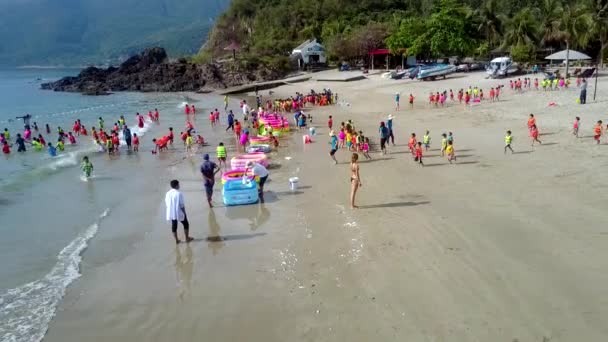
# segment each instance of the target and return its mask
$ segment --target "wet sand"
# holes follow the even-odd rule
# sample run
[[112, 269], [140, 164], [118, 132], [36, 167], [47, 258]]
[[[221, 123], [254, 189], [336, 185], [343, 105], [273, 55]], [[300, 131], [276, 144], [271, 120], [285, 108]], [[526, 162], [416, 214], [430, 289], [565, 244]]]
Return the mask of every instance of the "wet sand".
[[[372, 75], [369, 80], [348, 83], [311, 81], [274, 89], [276, 96], [329, 87], [348, 105], [311, 110], [318, 133], [315, 143], [304, 146], [297, 131], [272, 158], [274, 164], [265, 204], [230, 208], [222, 207], [220, 187], [216, 186], [216, 209], [207, 209], [198, 170], [199, 159], [176, 160], [142, 201], [152, 204], [141, 211], [135, 227], [148, 232], [118, 260], [100, 265], [89, 265], [85, 253], [82, 278], [72, 285], [44, 341], [193, 341], [346, 341], [604, 341], [607, 337], [608, 230], [605, 210], [607, 175], [601, 171], [608, 163], [608, 145], [595, 146], [589, 137], [577, 140], [569, 133], [575, 115], [582, 116], [581, 135], [591, 136], [593, 124], [602, 117], [608, 92], [608, 83], [600, 77], [599, 102], [576, 106], [577, 90], [545, 93], [532, 91], [517, 95], [508, 90], [508, 81], [485, 80], [480, 72], [434, 82], [388, 81]], [[349, 209], [348, 152], [338, 151], [339, 165], [333, 165], [328, 155], [327, 116], [334, 115], [334, 126], [352, 117], [358, 129], [377, 141], [377, 123], [393, 112], [397, 145], [385, 156], [372, 152], [373, 161], [361, 162], [362, 187], [358, 196], [359, 211]], [[164, 221], [163, 186], [173, 177], [181, 180], [195, 243], [173, 246], [168, 225]], [[506, 84], [500, 102], [470, 107], [451, 105], [441, 110], [427, 107], [428, 91]], [[411, 131], [421, 137], [427, 129], [431, 131], [432, 148], [425, 156], [424, 169], [413, 162], [406, 145]], [[438, 152], [441, 132], [454, 131], [457, 164], [451, 166]], [[544, 145], [531, 147], [525, 123], [529, 112], [535, 113]], [[505, 130], [513, 130], [515, 155], [503, 155]], [[394, 114], [394, 91], [402, 91], [402, 110]], [[300, 179], [300, 189], [290, 192], [287, 179], [296, 174]], [[417, 96], [414, 110], [406, 109], [409, 92]]]

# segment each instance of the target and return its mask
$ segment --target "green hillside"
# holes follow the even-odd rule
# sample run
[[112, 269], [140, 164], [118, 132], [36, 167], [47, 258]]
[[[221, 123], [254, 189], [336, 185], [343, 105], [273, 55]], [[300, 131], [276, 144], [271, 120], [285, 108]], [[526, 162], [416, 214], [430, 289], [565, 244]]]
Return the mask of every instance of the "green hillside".
[[0, 4], [0, 65], [7, 65], [76, 65], [116, 61], [150, 46], [164, 46], [171, 56], [175, 56], [195, 53], [203, 42], [213, 24], [214, 19], [228, 7], [229, 0], [52, 0], [2, 0]]
[[233, 0], [227, 11], [219, 18], [208, 42], [200, 53], [204, 57], [226, 54], [223, 48], [233, 41], [242, 45], [244, 55], [285, 55], [302, 41], [313, 37], [322, 40], [332, 60], [353, 59], [366, 55], [369, 50], [380, 47], [388, 47], [395, 53], [405, 52], [423, 57], [470, 56], [488, 56], [491, 51], [498, 53], [510, 53], [518, 60], [525, 61], [533, 59], [537, 50], [548, 48], [565, 48], [567, 44], [572, 48], [585, 51], [594, 57], [605, 49], [608, 41], [608, 0], [502, 0], [317, 0]]

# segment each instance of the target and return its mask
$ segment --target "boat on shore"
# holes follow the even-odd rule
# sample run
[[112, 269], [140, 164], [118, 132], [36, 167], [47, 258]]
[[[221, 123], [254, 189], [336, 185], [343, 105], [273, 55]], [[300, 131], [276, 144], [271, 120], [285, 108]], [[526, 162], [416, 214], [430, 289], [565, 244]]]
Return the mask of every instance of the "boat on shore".
[[454, 65], [442, 64], [436, 64], [432, 65], [426, 65], [418, 66], [416, 71], [410, 73], [410, 77], [412, 78], [413, 73], [417, 79], [421, 80], [434, 80], [438, 77], [442, 77], [444, 78], [449, 74], [456, 72], [456, 68]]
[[490, 61], [489, 65], [486, 67], [486, 71], [490, 78], [496, 78], [505, 77], [520, 72], [520, 68], [518, 63], [513, 62], [510, 57], [499, 57]]

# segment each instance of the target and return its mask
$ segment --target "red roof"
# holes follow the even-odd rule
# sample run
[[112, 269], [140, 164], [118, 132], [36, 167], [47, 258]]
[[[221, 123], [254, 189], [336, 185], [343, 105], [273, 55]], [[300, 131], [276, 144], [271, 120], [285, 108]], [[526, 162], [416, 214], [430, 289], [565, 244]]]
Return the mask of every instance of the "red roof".
[[377, 49], [369, 52], [369, 55], [386, 55], [391, 54], [390, 50], [388, 49]]

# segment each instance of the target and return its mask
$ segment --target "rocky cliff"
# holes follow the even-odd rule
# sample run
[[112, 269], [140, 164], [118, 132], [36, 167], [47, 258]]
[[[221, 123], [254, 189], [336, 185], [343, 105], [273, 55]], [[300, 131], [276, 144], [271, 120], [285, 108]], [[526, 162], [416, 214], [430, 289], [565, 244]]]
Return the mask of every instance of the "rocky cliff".
[[89, 95], [103, 95], [113, 91], [171, 92], [180, 91], [201, 91], [231, 87], [259, 81], [266, 81], [279, 79], [285, 76], [284, 72], [270, 69], [260, 65], [248, 68], [244, 68], [233, 62], [202, 64], [194, 64], [182, 59], [177, 62], [168, 62], [167, 54], [163, 48], [150, 48], [138, 55], [131, 57], [118, 67], [110, 67], [106, 69], [91, 67], [82, 70], [77, 77], [66, 77], [54, 82], [42, 84], [42, 89], [71, 92], [78, 92]]

